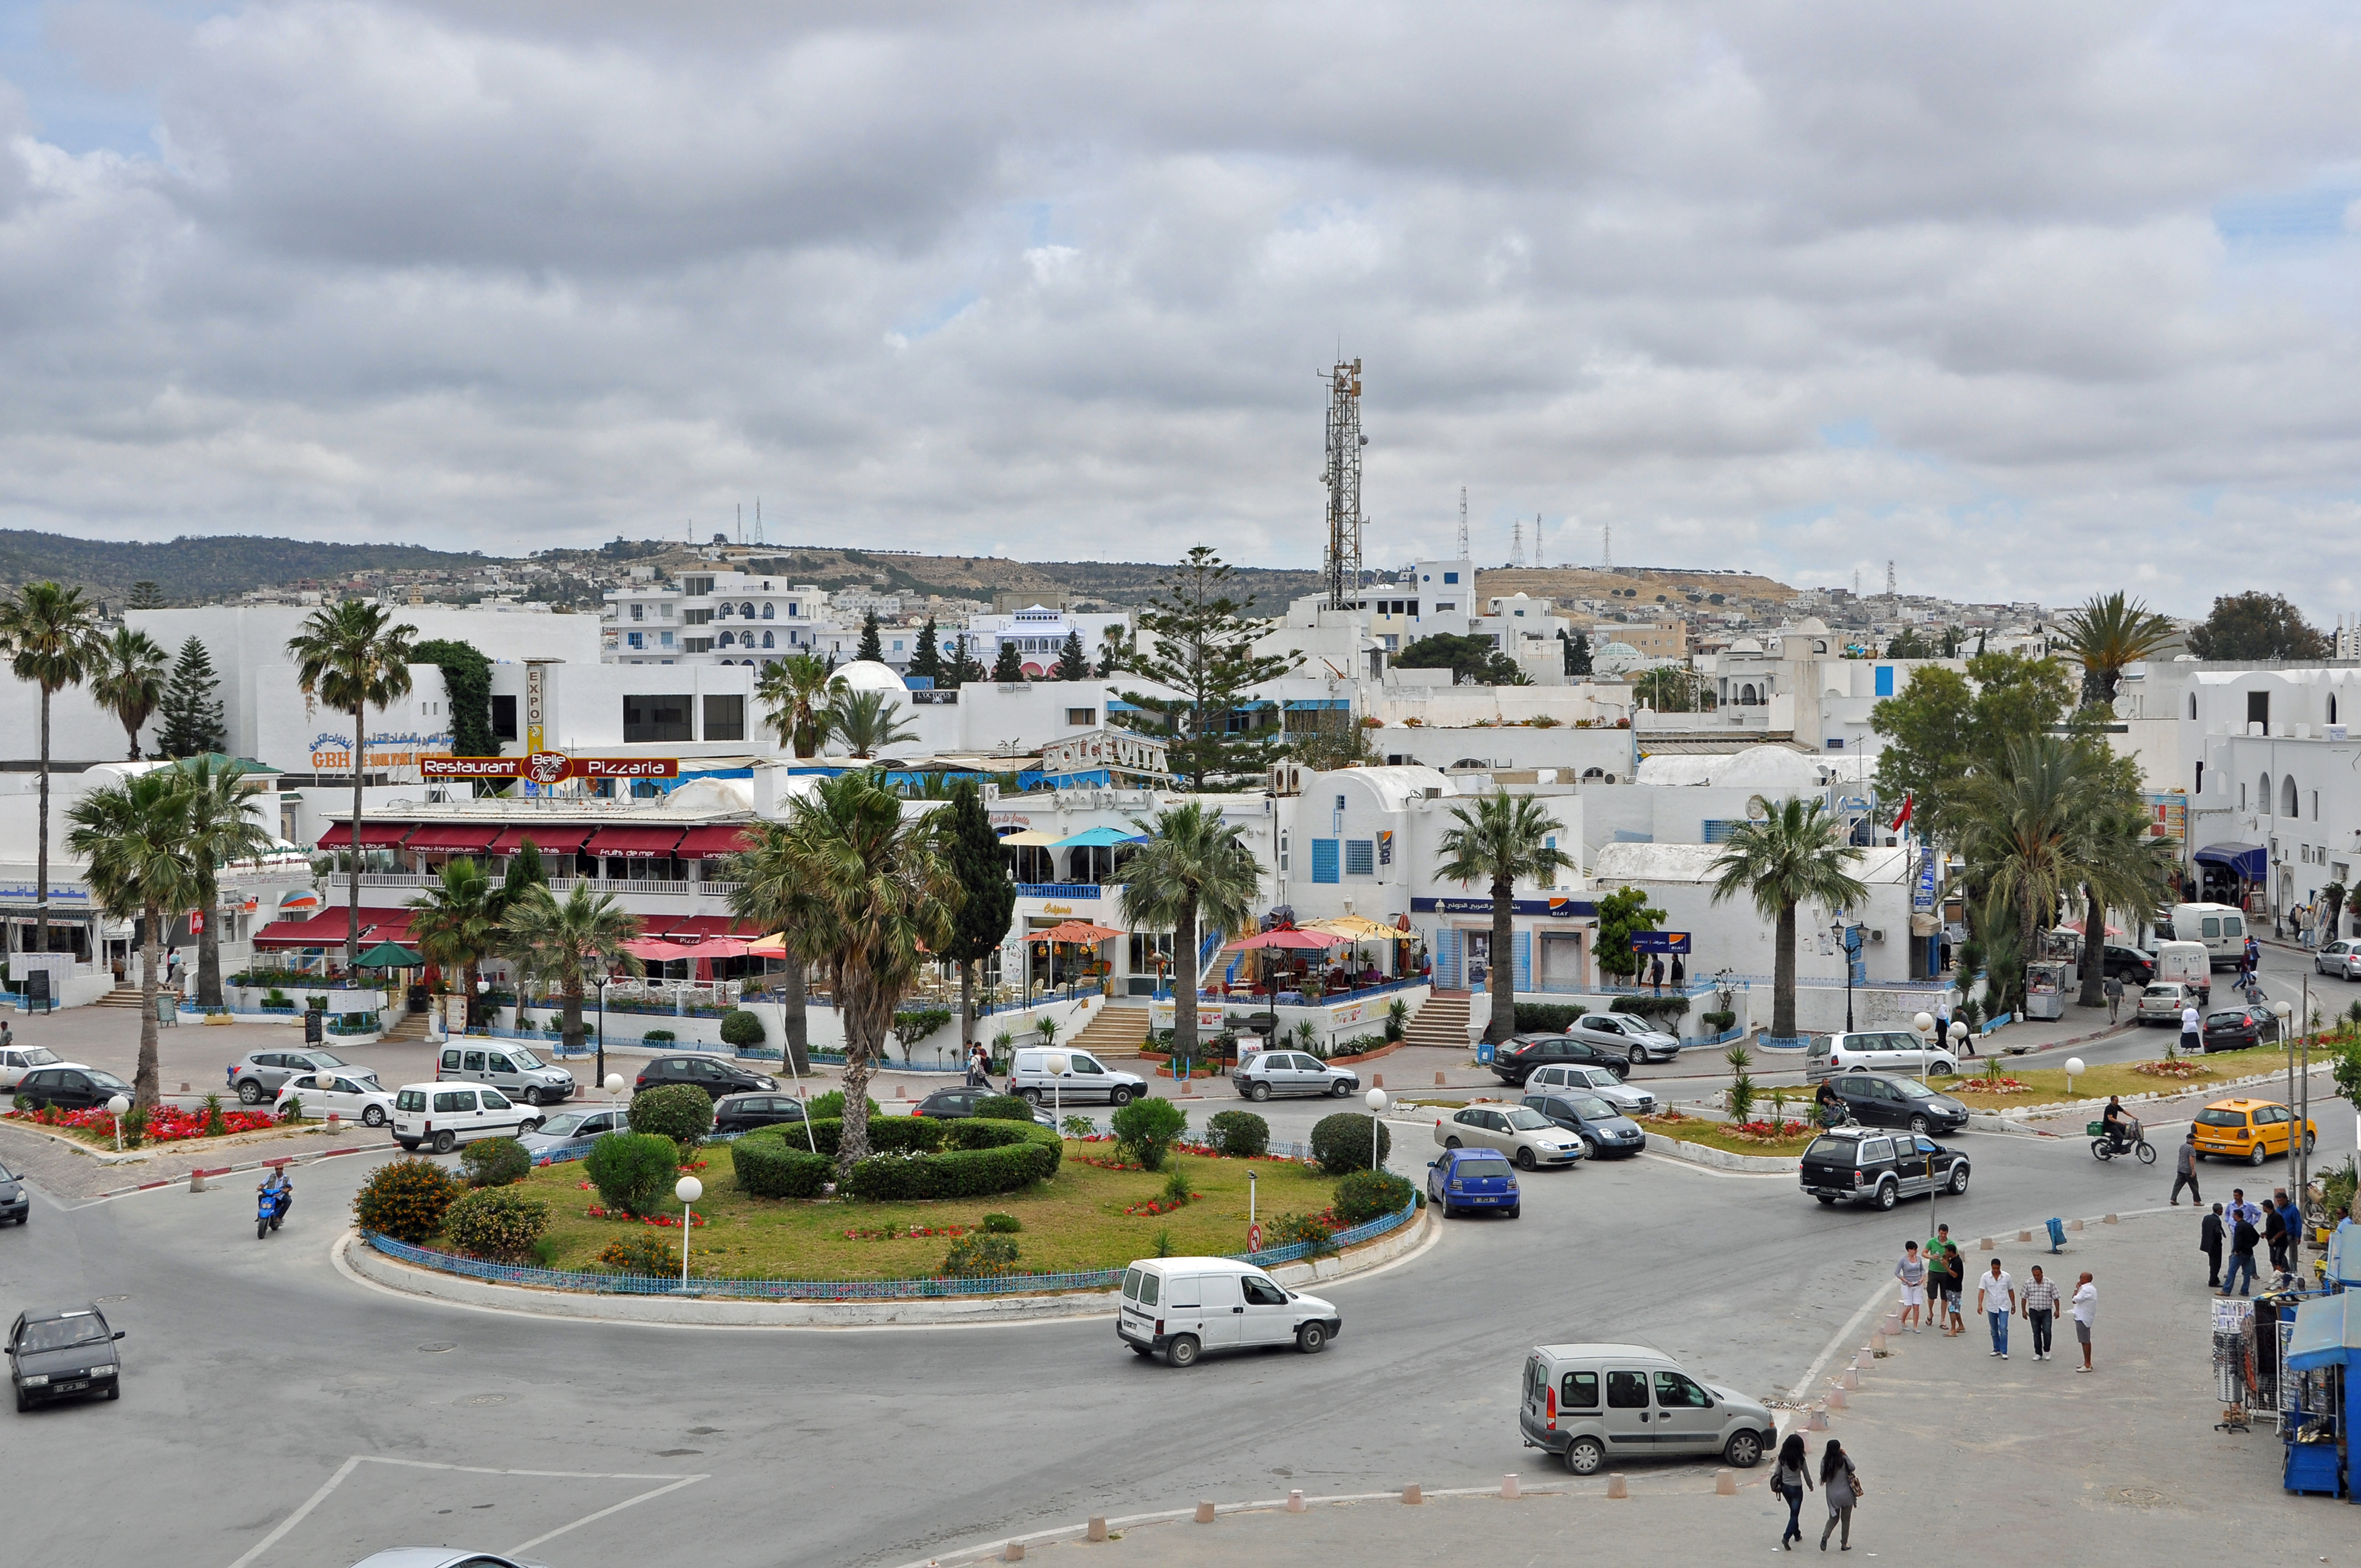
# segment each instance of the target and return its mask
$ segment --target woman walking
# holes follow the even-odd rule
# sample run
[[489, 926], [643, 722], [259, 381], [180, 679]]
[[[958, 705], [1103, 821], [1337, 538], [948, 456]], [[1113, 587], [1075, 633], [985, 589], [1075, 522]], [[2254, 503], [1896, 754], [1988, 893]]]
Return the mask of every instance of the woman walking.
[[1825, 1552], [1830, 1533], [1839, 1533], [1839, 1551], [1850, 1551], [1850, 1523], [1862, 1487], [1850, 1460], [1836, 1439], [1831, 1438], [1825, 1447], [1820, 1466], [1820, 1483], [1830, 1512], [1820, 1541], [1820, 1549]]
[[1800, 1524], [1800, 1511], [1806, 1490], [1813, 1486], [1806, 1442], [1800, 1433], [1790, 1433], [1779, 1450], [1773, 1479], [1774, 1492], [1785, 1500], [1789, 1508], [1789, 1517], [1780, 1542], [1784, 1550], [1791, 1551], [1795, 1542], [1803, 1539]]

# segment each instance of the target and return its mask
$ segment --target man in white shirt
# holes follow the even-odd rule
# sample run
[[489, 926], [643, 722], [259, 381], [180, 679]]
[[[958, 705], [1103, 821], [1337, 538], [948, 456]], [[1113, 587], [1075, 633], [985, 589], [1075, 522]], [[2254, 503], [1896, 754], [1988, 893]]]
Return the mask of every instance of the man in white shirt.
[[2092, 1336], [2095, 1317], [2095, 1288], [2091, 1272], [2081, 1273], [2070, 1304], [2071, 1314], [2074, 1320], [2077, 1338], [2082, 1352], [2083, 1363], [2077, 1372], [2087, 1373], [2092, 1370]]
[[1979, 1308], [1987, 1318], [1993, 1343], [1992, 1355], [2003, 1359], [2008, 1358], [2008, 1322], [2016, 1307], [2013, 1278], [2003, 1270], [2000, 1259], [1993, 1257], [1988, 1272], [1978, 1277]]
[[2180, 1049], [2183, 1053], [2192, 1055], [2202, 1054], [2201, 1015], [2197, 1007], [2192, 1003], [2184, 1006], [2181, 1016], [2181, 1036]]

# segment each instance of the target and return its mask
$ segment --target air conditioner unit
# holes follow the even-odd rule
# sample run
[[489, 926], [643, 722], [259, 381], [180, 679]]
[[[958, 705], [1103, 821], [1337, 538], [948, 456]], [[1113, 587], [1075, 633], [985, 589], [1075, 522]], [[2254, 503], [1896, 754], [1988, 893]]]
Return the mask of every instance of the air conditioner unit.
[[1870, 941], [1873, 943], [1882, 943], [1885, 938], [1885, 932], [1881, 928], [1872, 928], [1868, 934]]
[[1289, 762], [1271, 764], [1269, 778], [1270, 793], [1276, 796], [1291, 796], [1301, 795], [1303, 789], [1301, 766]]

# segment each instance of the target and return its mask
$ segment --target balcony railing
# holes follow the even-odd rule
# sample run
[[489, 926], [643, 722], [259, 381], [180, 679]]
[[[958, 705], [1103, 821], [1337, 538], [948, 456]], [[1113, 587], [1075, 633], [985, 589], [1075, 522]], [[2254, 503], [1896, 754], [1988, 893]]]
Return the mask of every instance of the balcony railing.
[[1016, 888], [1018, 897], [1075, 901], [1094, 901], [1101, 898], [1104, 890], [1098, 884], [1078, 883], [1018, 883]]

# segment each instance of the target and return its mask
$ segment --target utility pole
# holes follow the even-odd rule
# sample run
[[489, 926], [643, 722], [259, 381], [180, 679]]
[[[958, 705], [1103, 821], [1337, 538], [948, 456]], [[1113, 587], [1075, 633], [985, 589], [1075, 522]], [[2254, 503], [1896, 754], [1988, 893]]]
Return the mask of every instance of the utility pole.
[[1366, 518], [1362, 510], [1362, 448], [1367, 444], [1360, 424], [1361, 362], [1357, 360], [1348, 363], [1338, 361], [1324, 378], [1330, 383], [1323, 481], [1327, 489], [1327, 539], [1324, 565], [1330, 608], [1345, 609], [1356, 603], [1362, 579], [1362, 537]]

